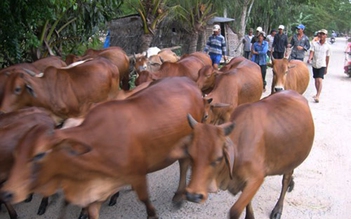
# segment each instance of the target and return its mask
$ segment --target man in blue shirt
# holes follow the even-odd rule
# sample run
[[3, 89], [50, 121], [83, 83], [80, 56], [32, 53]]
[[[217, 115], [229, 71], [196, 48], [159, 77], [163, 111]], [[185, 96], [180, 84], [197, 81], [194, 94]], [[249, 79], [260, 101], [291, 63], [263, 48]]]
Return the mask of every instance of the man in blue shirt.
[[226, 44], [224, 36], [221, 35], [220, 30], [220, 26], [216, 24], [213, 28], [213, 33], [209, 38], [206, 44], [204, 52], [205, 50], [206, 54], [208, 52], [212, 61], [212, 64], [215, 69], [218, 69], [222, 55], [225, 62], [227, 60], [226, 55]]

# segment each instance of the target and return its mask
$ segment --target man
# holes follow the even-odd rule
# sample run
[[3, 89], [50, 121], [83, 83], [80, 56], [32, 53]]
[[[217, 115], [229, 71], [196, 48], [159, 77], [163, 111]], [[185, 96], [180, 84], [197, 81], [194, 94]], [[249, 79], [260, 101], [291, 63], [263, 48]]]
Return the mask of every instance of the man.
[[290, 55], [290, 59], [294, 59], [303, 61], [304, 60], [305, 52], [309, 50], [310, 48], [310, 43], [309, 39], [304, 33], [305, 26], [302, 24], [298, 24], [300, 25], [296, 26], [297, 32], [292, 38], [290, 44], [287, 46], [292, 48], [291, 54]]
[[247, 35], [246, 34], [242, 40], [242, 42], [244, 45], [244, 57], [248, 59], [250, 59], [251, 45], [251, 41], [254, 36], [253, 35], [253, 29], [251, 28], [250, 27], [249, 32]]
[[308, 63], [312, 63], [313, 77], [315, 79], [316, 95], [312, 97], [316, 103], [319, 103], [319, 100], [322, 89], [322, 84], [324, 77], [325, 74], [327, 74], [327, 70], [329, 62], [329, 58], [331, 53], [330, 46], [327, 42], [326, 40], [328, 32], [324, 29], [320, 29], [319, 32], [320, 40], [318, 41], [312, 42], [312, 44], [308, 61]]
[[212, 61], [212, 64], [215, 69], [219, 69], [218, 68], [223, 54], [223, 58], [225, 62], [227, 60], [226, 55], [226, 44], [224, 36], [221, 35], [220, 30], [220, 26], [216, 24], [213, 28], [213, 33], [209, 38], [207, 42], [204, 50], [206, 53], [209, 52], [210, 57]]
[[274, 36], [276, 35], [276, 31], [274, 28], [266, 38], [268, 42], [268, 51], [267, 53], [268, 57], [271, 57], [272, 53], [272, 47], [274, 40]]
[[288, 45], [288, 38], [286, 34], [284, 34], [284, 27], [283, 25], [279, 25], [277, 34], [275, 34], [274, 39], [272, 45], [273, 55], [274, 59], [280, 59], [284, 58], [284, 56], [286, 49]]

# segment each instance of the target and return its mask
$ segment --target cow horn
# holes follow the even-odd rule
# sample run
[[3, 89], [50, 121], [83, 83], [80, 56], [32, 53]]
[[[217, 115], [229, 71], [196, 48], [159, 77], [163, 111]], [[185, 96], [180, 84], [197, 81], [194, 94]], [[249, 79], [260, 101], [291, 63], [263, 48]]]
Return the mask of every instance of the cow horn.
[[28, 69], [24, 68], [22, 69], [31, 76], [34, 77], [43, 77], [44, 73], [41, 73], [37, 74], [34, 72]]
[[187, 114], [187, 116], [188, 122], [191, 128], [194, 129], [194, 128], [197, 124], [198, 122], [189, 114]]

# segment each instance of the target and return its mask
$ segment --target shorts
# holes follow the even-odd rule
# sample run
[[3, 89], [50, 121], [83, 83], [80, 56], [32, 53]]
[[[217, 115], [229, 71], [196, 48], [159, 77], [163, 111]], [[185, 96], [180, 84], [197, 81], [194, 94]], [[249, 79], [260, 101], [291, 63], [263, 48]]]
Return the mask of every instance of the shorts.
[[220, 63], [222, 56], [221, 54], [217, 54], [211, 53], [209, 54], [212, 61], [212, 64], [220, 64]]
[[324, 79], [324, 78], [326, 67], [322, 67], [318, 69], [313, 67], [312, 69], [313, 71], [313, 78], [320, 78]]

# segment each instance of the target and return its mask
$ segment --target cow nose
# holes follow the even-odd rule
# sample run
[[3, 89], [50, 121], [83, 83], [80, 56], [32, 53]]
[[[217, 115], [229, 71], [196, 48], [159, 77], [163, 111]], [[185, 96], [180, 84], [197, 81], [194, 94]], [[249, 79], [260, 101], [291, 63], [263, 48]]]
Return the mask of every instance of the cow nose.
[[8, 192], [4, 191], [6, 192], [1, 192], [0, 194], [0, 198], [5, 202], [11, 202], [11, 201], [13, 198], [13, 194], [10, 192]]
[[275, 92], [278, 92], [283, 90], [283, 88], [275, 88]]
[[186, 196], [187, 200], [192, 202], [199, 203], [204, 199], [204, 196], [201, 194], [195, 194], [187, 192], [186, 191]]

